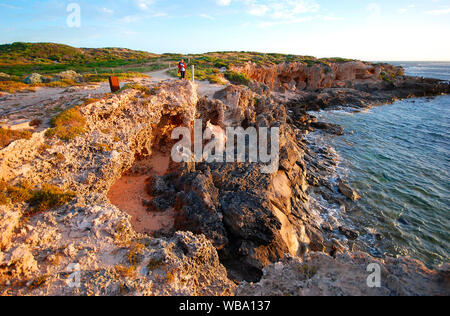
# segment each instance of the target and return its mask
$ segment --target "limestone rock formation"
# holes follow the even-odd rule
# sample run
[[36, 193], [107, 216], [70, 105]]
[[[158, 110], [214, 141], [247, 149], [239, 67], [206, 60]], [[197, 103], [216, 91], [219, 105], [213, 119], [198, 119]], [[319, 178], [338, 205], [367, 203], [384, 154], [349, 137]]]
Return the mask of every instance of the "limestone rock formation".
[[[414, 296], [423, 295], [434, 296], [448, 295], [450, 288], [448, 280], [448, 267], [442, 267], [432, 272], [419, 262], [409, 259], [399, 259], [387, 258], [383, 260], [376, 259], [364, 253], [344, 254], [333, 258], [325, 254], [317, 253], [312, 253], [300, 258], [288, 257], [282, 261], [270, 266], [265, 269], [261, 281], [255, 284], [244, 283], [240, 285], [236, 292], [237, 295], [250, 296], [372, 296]], [[371, 274], [379, 269], [380, 273], [380, 286], [379, 288]]]
[[52, 81], [59, 80], [71, 80], [76, 82], [80, 82], [83, 81], [83, 76], [72, 70], [68, 70], [59, 73], [53, 77]]
[[231, 70], [245, 74], [250, 78], [266, 85], [271, 89], [277, 91], [294, 91], [313, 90], [327, 88], [347, 88], [363, 84], [375, 84], [380, 83], [383, 79], [390, 80], [399, 76], [403, 76], [404, 72], [402, 68], [384, 64], [371, 64], [358, 61], [335, 63], [317, 63], [312, 65], [300, 62], [286, 63], [282, 63], [278, 65], [259, 65], [249, 62], [242, 66], [235, 66]]
[[11, 76], [5, 73], [1, 72], [0, 73], [0, 81], [5, 81], [10, 79], [11, 77]]

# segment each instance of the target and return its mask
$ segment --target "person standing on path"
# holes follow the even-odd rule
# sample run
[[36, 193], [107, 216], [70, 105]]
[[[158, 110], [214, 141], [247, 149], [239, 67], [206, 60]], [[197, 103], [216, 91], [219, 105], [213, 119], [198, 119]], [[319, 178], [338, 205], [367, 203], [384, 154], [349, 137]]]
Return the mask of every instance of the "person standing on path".
[[185, 80], [185, 75], [187, 67], [186, 62], [185, 64], [184, 59], [181, 59], [181, 60], [178, 65], [178, 73], [182, 74], [181, 75], [181, 80]]

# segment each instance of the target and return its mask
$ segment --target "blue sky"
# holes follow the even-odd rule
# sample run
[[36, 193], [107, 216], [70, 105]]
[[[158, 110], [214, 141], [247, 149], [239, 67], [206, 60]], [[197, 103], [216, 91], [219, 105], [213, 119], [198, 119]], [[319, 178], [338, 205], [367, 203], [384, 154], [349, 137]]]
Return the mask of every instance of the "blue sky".
[[[9, 43], [17, 41], [63, 43], [78, 47], [123, 47], [159, 53], [169, 52], [192, 53], [229, 50], [289, 53], [322, 57], [344, 57], [368, 60], [433, 60], [450, 61], [450, 0], [381, 0], [375, 1], [353, 0], [224, 0], [103, 0], [0, 0], [0, 43]], [[81, 27], [69, 27], [67, 23], [67, 6], [71, 3], [77, 3], [81, 10]]]

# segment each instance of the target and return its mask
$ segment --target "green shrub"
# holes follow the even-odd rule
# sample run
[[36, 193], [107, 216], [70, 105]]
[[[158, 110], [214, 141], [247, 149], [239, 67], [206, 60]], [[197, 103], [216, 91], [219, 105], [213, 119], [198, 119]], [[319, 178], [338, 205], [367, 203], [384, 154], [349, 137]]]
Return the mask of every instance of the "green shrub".
[[35, 189], [32, 184], [26, 182], [22, 182], [16, 185], [11, 185], [4, 181], [0, 181], [0, 204], [3, 205], [9, 204], [10, 202], [16, 204], [25, 202], [30, 204], [30, 208], [26, 213], [26, 215], [31, 215], [37, 212], [46, 211], [53, 208], [61, 206], [69, 202], [75, 197], [75, 193], [70, 191], [65, 191], [53, 185], [48, 184], [44, 184], [41, 189]]
[[53, 185], [48, 184], [44, 184], [40, 190], [33, 191], [32, 196], [28, 201], [32, 209], [26, 214], [31, 215], [36, 212], [41, 212], [49, 210], [63, 205], [69, 202], [74, 198], [76, 194], [71, 191], [65, 191]]
[[234, 71], [227, 71], [226, 73], [225, 71], [225, 76], [231, 83], [235, 84], [244, 85], [248, 86], [249, 85], [251, 81], [245, 74], [233, 72]]

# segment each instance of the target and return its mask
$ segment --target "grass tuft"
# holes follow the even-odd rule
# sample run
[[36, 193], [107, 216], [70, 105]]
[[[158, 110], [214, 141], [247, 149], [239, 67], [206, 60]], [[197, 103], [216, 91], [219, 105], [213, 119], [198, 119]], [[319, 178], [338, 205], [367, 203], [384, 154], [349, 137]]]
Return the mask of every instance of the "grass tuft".
[[52, 118], [51, 123], [52, 128], [47, 131], [46, 134], [47, 137], [57, 137], [65, 141], [69, 141], [76, 137], [81, 135], [86, 132], [86, 120], [82, 115], [78, 106], [76, 106], [65, 111]]
[[116, 265], [115, 268], [115, 272], [121, 277], [128, 277], [130, 278], [135, 276], [136, 274], [135, 267], [133, 266], [127, 267], [123, 265]]
[[53, 208], [61, 206], [69, 202], [77, 195], [71, 191], [65, 191], [53, 185], [48, 184], [44, 184], [41, 189], [35, 189], [32, 184], [24, 181], [16, 185], [11, 185], [0, 179], [0, 205], [7, 205], [11, 203], [15, 204], [24, 202], [29, 203], [30, 208], [26, 213], [27, 217], [36, 213], [49, 210]]
[[48, 281], [49, 277], [47, 275], [43, 275], [43, 276], [38, 277], [33, 280], [29, 287], [30, 290], [32, 290], [43, 287]]
[[134, 266], [140, 263], [142, 259], [141, 256], [143, 253], [146, 247], [144, 244], [137, 243], [134, 247], [133, 247], [127, 255], [128, 261], [130, 265]]
[[21, 139], [30, 139], [32, 136], [32, 132], [27, 130], [14, 130], [4, 129], [0, 127], [0, 149], [4, 148], [10, 144], [14, 141]]
[[53, 185], [48, 184], [44, 184], [40, 190], [33, 191], [32, 197], [29, 201], [31, 208], [27, 215], [31, 215], [38, 212], [43, 212], [64, 205], [69, 202], [74, 198], [76, 194], [71, 191], [65, 191]]

